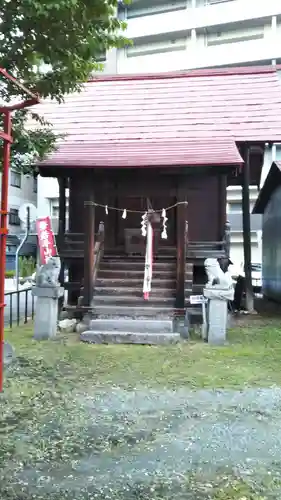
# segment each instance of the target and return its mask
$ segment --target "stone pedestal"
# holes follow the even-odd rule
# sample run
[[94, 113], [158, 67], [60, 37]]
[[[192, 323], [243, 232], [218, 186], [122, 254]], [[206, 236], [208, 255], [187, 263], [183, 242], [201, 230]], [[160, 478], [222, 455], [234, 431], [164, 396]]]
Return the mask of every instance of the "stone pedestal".
[[208, 343], [213, 344], [224, 344], [226, 340], [226, 333], [228, 316], [227, 305], [227, 301], [222, 300], [218, 299], [210, 299], [208, 307]]
[[233, 289], [226, 290], [213, 287], [211, 288], [204, 288], [204, 295], [208, 300], [207, 327], [207, 333], [208, 343], [215, 345], [225, 344], [226, 339], [226, 334], [228, 322], [228, 300], [233, 300]]
[[53, 338], [55, 337], [57, 332], [58, 310], [58, 299], [62, 295], [64, 290], [59, 285], [54, 287], [35, 287], [32, 291], [33, 295], [37, 297], [36, 304], [34, 326], [34, 339], [39, 340], [43, 340]]

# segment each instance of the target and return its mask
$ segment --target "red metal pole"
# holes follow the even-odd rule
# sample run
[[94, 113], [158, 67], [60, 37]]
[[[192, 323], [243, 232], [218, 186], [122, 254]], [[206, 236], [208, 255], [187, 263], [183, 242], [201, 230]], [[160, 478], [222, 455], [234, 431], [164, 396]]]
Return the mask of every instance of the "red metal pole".
[[0, 393], [3, 389], [4, 355], [4, 318], [5, 296], [5, 278], [6, 256], [6, 242], [8, 230], [7, 228], [8, 206], [9, 169], [11, 141], [11, 114], [8, 110], [4, 115], [4, 133], [8, 135], [4, 138], [3, 153], [2, 186], [1, 199], [1, 209], [0, 214], [1, 218], [0, 233]]

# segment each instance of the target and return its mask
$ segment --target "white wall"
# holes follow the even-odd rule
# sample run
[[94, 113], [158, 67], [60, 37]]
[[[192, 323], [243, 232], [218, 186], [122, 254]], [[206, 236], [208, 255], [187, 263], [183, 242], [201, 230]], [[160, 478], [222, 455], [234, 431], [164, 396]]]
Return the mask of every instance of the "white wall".
[[[23, 204], [28, 203], [33, 203], [36, 207], [37, 201], [37, 194], [34, 190], [34, 183], [33, 176], [26, 176], [21, 173], [21, 186], [20, 188], [13, 186], [12, 187], [10, 183], [11, 177], [11, 169], [10, 171], [9, 180], [8, 203], [8, 210], [13, 209], [19, 209]], [[21, 234], [22, 230], [21, 226], [17, 226], [8, 224], [9, 234]], [[2, 176], [0, 173], [0, 194], [1, 192], [1, 188]]]
[[58, 182], [56, 178], [47, 178], [38, 176], [38, 196], [37, 205], [38, 217], [50, 216], [50, 198], [58, 198], [59, 194], [59, 189]]
[[[230, 258], [234, 265], [238, 266], [244, 262], [243, 238], [242, 232], [231, 232]], [[251, 251], [252, 263], [262, 263], [262, 247], [261, 243], [258, 238], [257, 232], [251, 232]]]

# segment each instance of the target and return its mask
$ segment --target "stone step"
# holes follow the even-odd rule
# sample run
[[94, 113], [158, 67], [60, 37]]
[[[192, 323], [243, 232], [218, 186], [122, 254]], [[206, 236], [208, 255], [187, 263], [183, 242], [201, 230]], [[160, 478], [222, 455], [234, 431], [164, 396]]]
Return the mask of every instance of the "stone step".
[[189, 319], [190, 325], [201, 325], [203, 320], [202, 315], [202, 309], [201, 305], [191, 306], [189, 305], [191, 304], [186, 304], [186, 311], [188, 315]]
[[173, 333], [164, 333], [160, 334], [158, 333], [124, 332], [108, 331], [96, 332], [90, 331], [86, 331], [80, 334], [80, 340], [84, 342], [95, 344], [129, 344], [152, 345], [161, 345], [174, 344], [180, 342], [181, 338], [179, 334]]
[[[129, 259], [119, 260], [113, 260], [111, 259], [107, 261], [103, 259], [100, 265], [100, 269], [108, 269], [121, 270], [126, 269], [133, 270], [137, 269], [138, 270], [144, 271], [144, 267], [145, 263], [144, 260], [133, 260]], [[155, 261], [157, 262], [153, 262], [153, 269], [158, 271], [165, 270], [170, 270], [174, 272], [176, 271], [176, 262], [161, 262]]]
[[[113, 260], [120, 261], [129, 260], [133, 262], [144, 262], [145, 257], [144, 253], [143, 255], [138, 255], [116, 254], [105, 254], [103, 257], [103, 261], [109, 261]], [[164, 261], [171, 263], [176, 263], [176, 254], [170, 255], [168, 254], [164, 255], [154, 254], [153, 259], [157, 262], [161, 263]]]
[[175, 304], [175, 297], [166, 297], [155, 295], [151, 296], [149, 300], [144, 300], [143, 294], [138, 295], [95, 295], [93, 299], [93, 303], [95, 307], [99, 307], [99, 305], [120, 305], [133, 307], [138, 306], [146, 308], [154, 306], [158, 307], [163, 305], [173, 307]]
[[[137, 287], [114, 286], [113, 287], [107, 286], [101, 286], [95, 287], [94, 293], [94, 297], [97, 296], [103, 296], [107, 295], [111, 296], [122, 295], [131, 295], [137, 297], [143, 297], [143, 287], [141, 283], [141, 286]], [[155, 288], [153, 283], [152, 289], [150, 293], [151, 297], [157, 296], [162, 297], [176, 297], [176, 292], [175, 287], [160, 288]], [[185, 292], [188, 297], [192, 292], [192, 288], [186, 284]]]
[[168, 319], [173, 317], [175, 312], [175, 308], [167, 306], [160, 307], [152, 306], [143, 306], [143, 304], [140, 306], [123, 306], [115, 304], [108, 305], [94, 305], [93, 310], [93, 314], [98, 317], [103, 318], [115, 318], [116, 322], [120, 317], [131, 319], [135, 318], [140, 319], [150, 318], [161, 319]]
[[99, 319], [91, 319], [89, 329], [94, 332], [115, 332], [146, 333], [162, 333], [160, 334], [167, 333], [173, 334], [173, 320], [152, 320], [126, 319], [122, 318], [116, 319], [103, 319], [97, 318]]
[[[133, 278], [128, 277], [124, 278], [120, 277], [102, 277], [98, 276], [96, 283], [96, 287], [118, 287], [116, 288], [123, 287], [138, 287], [142, 289], [143, 283], [143, 274], [141, 277]], [[165, 277], [161, 279], [159, 278], [154, 278], [152, 281], [152, 285], [153, 289], [171, 288], [175, 288], [176, 282], [175, 277], [166, 279]]]
[[[136, 297], [143, 297], [143, 286], [130, 287], [131, 286], [126, 287], [120, 286], [111, 287], [109, 286], [101, 286], [95, 287], [94, 296], [105, 296], [103, 295], [116, 296], [123, 294]], [[152, 297], [156, 295], [160, 297], [175, 297], [176, 292], [175, 287], [155, 288], [152, 285], [152, 289], [150, 293]]]
[[[142, 269], [99, 269], [98, 274], [98, 278], [113, 278], [121, 280], [127, 278], [142, 278], [143, 280], [144, 274], [144, 268]], [[157, 269], [153, 271], [153, 278], [158, 279], [170, 279], [175, 278], [176, 270], [157, 270]]]

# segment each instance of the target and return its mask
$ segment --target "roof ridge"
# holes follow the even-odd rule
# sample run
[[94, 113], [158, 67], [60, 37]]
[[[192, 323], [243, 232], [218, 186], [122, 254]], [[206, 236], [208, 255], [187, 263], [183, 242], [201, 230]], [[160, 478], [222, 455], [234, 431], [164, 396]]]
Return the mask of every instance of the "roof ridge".
[[195, 69], [179, 71], [170, 72], [127, 74], [98, 75], [94, 76], [88, 80], [88, 83], [93, 83], [97, 81], [121, 81], [165, 79], [185, 78], [196, 77], [225, 76], [224, 75], [230, 76], [233, 75], [261, 74], [272, 73], [276, 72], [278, 68], [272, 65], [265, 66], [257, 66], [237, 67], [233, 67], [209, 69]]

